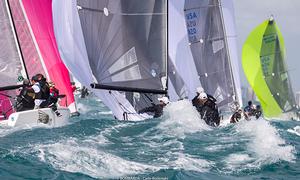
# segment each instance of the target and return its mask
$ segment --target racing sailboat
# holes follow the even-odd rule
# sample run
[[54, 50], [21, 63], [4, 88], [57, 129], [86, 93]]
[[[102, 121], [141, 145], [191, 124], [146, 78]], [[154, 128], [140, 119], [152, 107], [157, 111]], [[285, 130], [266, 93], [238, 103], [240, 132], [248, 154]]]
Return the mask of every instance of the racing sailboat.
[[186, 0], [184, 6], [185, 16], [189, 42], [193, 58], [196, 68], [197, 75], [195, 78], [200, 82], [206, 93], [207, 93], [213, 96], [217, 99], [217, 103], [220, 109], [228, 110], [230, 104], [236, 101], [242, 106], [241, 90], [238, 64], [238, 60], [236, 44], [236, 35], [235, 28], [233, 4], [231, 0], [208, 0], [204, 1], [194, 0]]
[[261, 104], [265, 118], [284, 118], [292, 112], [296, 112], [296, 103], [289, 77], [286, 62], [285, 50], [283, 37], [273, 17], [269, 18], [271, 19], [265, 21], [254, 29], [250, 34], [244, 44], [242, 54], [242, 63], [244, 71], [249, 83], [253, 89]]
[[15, 126], [19, 126], [34, 125], [42, 123], [43, 124], [47, 124], [51, 126], [55, 126], [60, 124], [64, 122], [68, 119], [70, 113], [68, 108], [60, 108], [58, 109], [62, 117], [57, 117], [53, 111], [49, 108], [42, 109], [36, 110], [31, 110], [19, 112], [15, 112], [15, 96], [19, 93], [17, 89], [22, 87], [22, 82], [25, 78], [29, 79], [29, 72], [31, 72], [30, 68], [27, 68], [25, 60], [26, 61], [24, 57], [28, 57], [26, 53], [23, 53], [22, 49], [20, 45], [22, 41], [17, 34], [16, 27], [20, 25], [20, 24], [17, 25], [13, 19], [12, 9], [17, 7], [16, 4], [11, 4], [12, 0], [10, 1], [6, 0], [0, 2], [0, 16], [1, 20], [0, 24], [1, 28], [0, 43], [1, 48], [0, 55], [0, 97], [1, 125]]
[[125, 1], [119, 0], [110, 1], [106, 0], [93, 1], [89, 0], [82, 1], [68, 0], [64, 1], [54, 0], [52, 4], [53, 8], [54, 26], [55, 34], [61, 56], [66, 65], [71, 71], [73, 76], [80, 81], [83, 85], [88, 86], [92, 83], [93, 91], [102, 101], [107, 106], [111, 109], [116, 119], [136, 121], [151, 118], [149, 114], [139, 114], [138, 110], [157, 102], [156, 97], [160, 94], [167, 94], [167, 39], [166, 35], [167, 23], [167, 0], [139, 0], [141, 1], [129, 0]]

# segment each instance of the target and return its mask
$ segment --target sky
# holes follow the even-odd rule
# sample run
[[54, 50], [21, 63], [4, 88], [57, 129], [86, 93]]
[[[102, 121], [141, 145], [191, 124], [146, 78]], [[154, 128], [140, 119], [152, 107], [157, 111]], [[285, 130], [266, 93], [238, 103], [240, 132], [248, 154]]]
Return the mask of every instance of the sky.
[[[234, 3], [236, 20], [239, 58], [241, 57], [242, 47], [247, 37], [251, 31], [265, 20], [269, 18], [272, 13], [280, 30], [284, 38], [286, 49], [286, 59], [288, 67], [290, 77], [294, 91], [296, 92], [300, 91], [300, 27], [300, 0], [233, 0]], [[244, 86], [248, 84], [241, 65], [240, 66], [241, 81]]]

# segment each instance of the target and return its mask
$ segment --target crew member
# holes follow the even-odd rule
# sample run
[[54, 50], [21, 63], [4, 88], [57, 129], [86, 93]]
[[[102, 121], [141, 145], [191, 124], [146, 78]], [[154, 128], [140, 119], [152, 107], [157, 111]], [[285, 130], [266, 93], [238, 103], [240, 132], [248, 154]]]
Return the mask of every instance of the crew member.
[[160, 97], [162, 98], [158, 98], [159, 104], [153, 104], [153, 106], [149, 107], [147, 107], [137, 112], [140, 113], [148, 113], [146, 112], [154, 113], [153, 117], [156, 118], [157, 118], [163, 115], [163, 109], [168, 103], [169, 105], [169, 99], [166, 97]]

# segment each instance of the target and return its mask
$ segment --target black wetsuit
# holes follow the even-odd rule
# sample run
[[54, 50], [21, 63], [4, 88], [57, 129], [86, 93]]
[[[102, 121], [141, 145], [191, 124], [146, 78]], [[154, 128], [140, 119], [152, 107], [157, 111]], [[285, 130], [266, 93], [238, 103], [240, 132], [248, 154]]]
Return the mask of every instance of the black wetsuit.
[[237, 110], [232, 116], [230, 120], [230, 123], [233, 123], [240, 122], [238, 121], [242, 118], [241, 113], [240, 114]]
[[208, 97], [207, 101], [202, 105], [200, 104], [198, 100], [198, 96], [194, 97], [192, 101], [193, 106], [195, 106], [197, 110], [200, 114], [202, 119], [204, 119], [204, 120], [208, 125], [213, 126], [218, 126], [220, 122], [220, 119], [218, 109], [216, 105], [216, 100], [213, 96], [209, 95], [207, 95]]
[[89, 95], [88, 90], [87, 88], [83, 86], [82, 90], [81, 88], [81, 93], [80, 98], [84, 98]]
[[23, 86], [23, 87], [18, 96], [17, 97], [16, 111], [18, 112], [27, 110], [31, 110], [34, 109], [35, 103], [33, 98], [35, 94], [33, 89], [32, 88], [27, 86]]
[[257, 120], [260, 116], [261, 118], [262, 113], [263, 112], [259, 109], [255, 110], [254, 114]]
[[145, 113], [149, 112], [154, 113], [154, 116], [152, 117], [157, 118], [163, 115], [163, 109], [164, 105], [158, 104], [156, 105], [154, 105], [150, 107], [147, 107], [138, 111], [138, 113], [143, 113], [147, 112]]
[[248, 116], [254, 116], [255, 114], [255, 109], [251, 106], [247, 105], [249, 106], [247, 106], [244, 108], [244, 112], [248, 113]]

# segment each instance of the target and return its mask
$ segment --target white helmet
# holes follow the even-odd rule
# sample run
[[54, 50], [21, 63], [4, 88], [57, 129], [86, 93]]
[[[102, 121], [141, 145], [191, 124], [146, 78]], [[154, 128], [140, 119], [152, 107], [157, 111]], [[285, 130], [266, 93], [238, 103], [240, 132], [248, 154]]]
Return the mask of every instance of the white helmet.
[[207, 99], [207, 94], [203, 92], [199, 94], [198, 98], [202, 100]]
[[204, 90], [202, 87], [197, 87], [196, 91], [198, 92], [196, 93], [200, 93], [199, 94], [205, 91]]
[[162, 98], [158, 98], [158, 101], [165, 103], [163, 104], [168, 104], [169, 102], [169, 101], [168, 97], [160, 97]]

